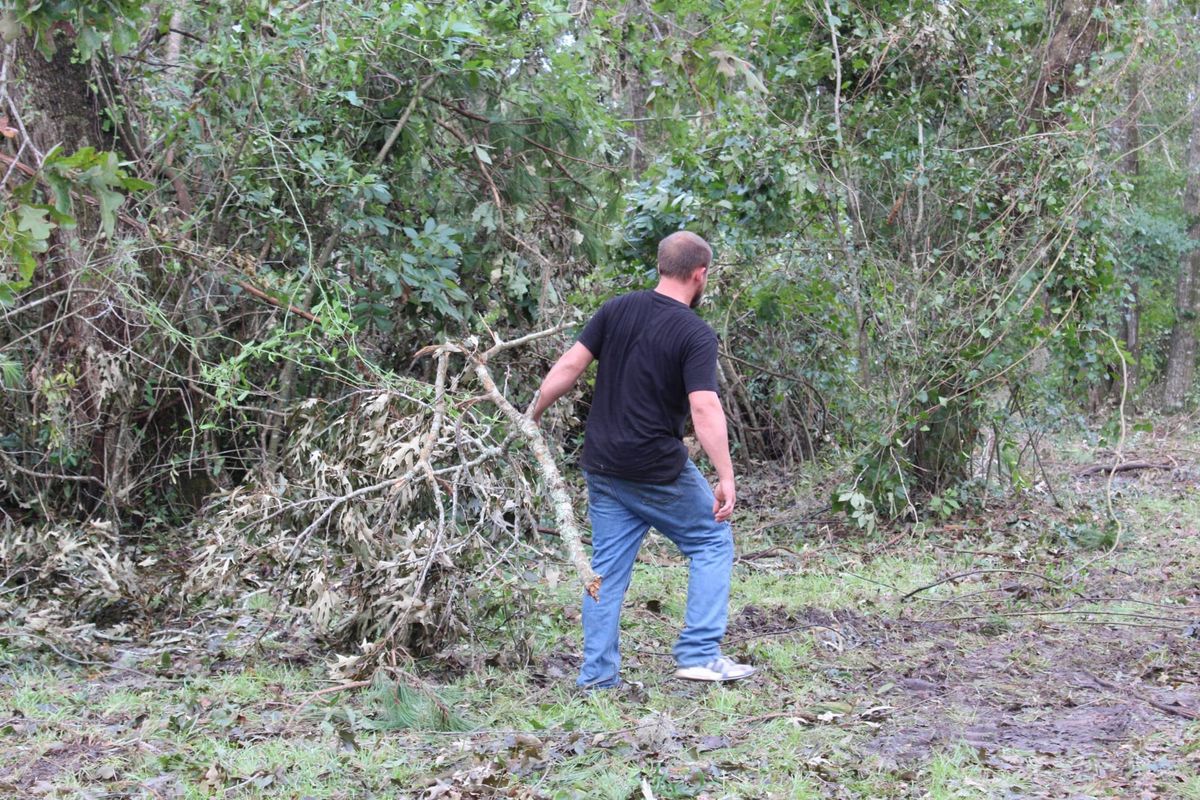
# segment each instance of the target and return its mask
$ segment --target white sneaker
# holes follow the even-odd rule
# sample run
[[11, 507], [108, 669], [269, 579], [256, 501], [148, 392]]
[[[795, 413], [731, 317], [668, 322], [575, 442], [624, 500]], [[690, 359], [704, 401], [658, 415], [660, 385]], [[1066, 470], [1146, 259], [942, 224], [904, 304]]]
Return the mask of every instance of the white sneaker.
[[725, 656], [721, 656], [705, 664], [678, 668], [673, 675], [678, 678], [697, 681], [722, 682], [739, 680], [749, 677], [757, 671], [755, 667], [747, 664], [740, 664]]

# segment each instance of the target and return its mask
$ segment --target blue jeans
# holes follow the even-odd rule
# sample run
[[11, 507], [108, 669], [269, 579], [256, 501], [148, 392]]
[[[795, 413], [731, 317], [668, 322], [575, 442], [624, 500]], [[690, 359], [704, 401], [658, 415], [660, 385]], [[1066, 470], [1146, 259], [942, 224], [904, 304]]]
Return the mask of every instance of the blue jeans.
[[714, 521], [712, 490], [690, 459], [676, 481], [665, 485], [641, 483], [592, 473], [586, 474], [593, 543], [592, 569], [603, 578], [598, 602], [584, 593], [582, 615], [584, 651], [579, 686], [604, 689], [620, 684], [619, 615], [640, 545], [651, 525], [671, 540], [690, 561], [685, 626], [672, 652], [679, 667], [705, 664], [720, 655], [719, 644], [726, 630], [728, 600], [734, 549], [730, 524]]

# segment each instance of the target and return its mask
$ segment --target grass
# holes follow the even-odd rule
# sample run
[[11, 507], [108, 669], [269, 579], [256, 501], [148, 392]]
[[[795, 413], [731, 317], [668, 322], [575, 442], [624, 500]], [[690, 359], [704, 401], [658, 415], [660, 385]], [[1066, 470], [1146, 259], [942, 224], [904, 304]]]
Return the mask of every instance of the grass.
[[[623, 633], [626, 679], [644, 683], [643, 693], [579, 694], [570, 673], [547, 680], [538, 664], [578, 653], [577, 590], [569, 582], [545, 593], [530, 627], [534, 662], [527, 670], [480, 667], [453, 679], [431, 675], [412, 683], [382, 680], [362, 691], [313, 694], [327, 687], [322, 665], [286, 666], [247, 652], [239, 671], [212, 674], [201, 664], [178, 664], [163, 675], [152, 657], [139, 666], [155, 678], [64, 665], [26, 641], [0, 637], [0, 796], [41, 796], [301, 798], [416, 798], [439, 779], [469, 798], [471, 782], [488, 785], [491, 795], [532, 798], [779, 798], [984, 798], [1020, 795], [1127, 797], [1132, 792], [1200, 800], [1200, 726], [1162, 714], [1114, 691], [1055, 690], [1074, 648], [1110, 659], [1085, 666], [1144, 693], [1186, 686], [1198, 671], [1194, 645], [1162, 630], [1087, 626], [1084, 621], [1131, 620], [1101, 612], [1171, 614], [1172, 604], [1187, 603], [1200, 553], [1193, 531], [1200, 516], [1200, 493], [1171, 481], [1121, 480], [1118, 502], [1126, 530], [1115, 554], [1087, 538], [1103, 504], [1102, 483], [1057, 487], [1069, 509], [992, 508], [984, 526], [935, 528], [879, 549], [894, 533], [873, 540], [845, 530], [785, 531], [738, 542], [742, 553], [782, 543], [800, 556], [742, 562], [735, 567], [729, 649], [757, 663], [761, 674], [741, 686], [686, 685], [670, 679], [670, 652], [686, 599], [686, 569], [664, 542], [651, 542], [627, 597]], [[1129, 703], [1131, 726], [1119, 744], [1046, 753], [1027, 748], [969, 746], [954, 732], [1000, 719], [1009, 730], [1051, 722], [1073, 708], [1110, 706]], [[1046, 618], [1013, 615], [1068, 606], [1097, 614]], [[501, 636], [474, 643], [481, 656], [512, 646]], [[753, 607], [767, 628], [738, 628], [740, 612]], [[1001, 572], [978, 573], [932, 586], [946, 577], [984, 569], [1038, 573], [1052, 580]], [[808, 625], [835, 610], [843, 624]], [[1101, 632], [1113, 642], [1106, 650], [1095, 643]], [[1021, 706], [1008, 713], [995, 697]]]

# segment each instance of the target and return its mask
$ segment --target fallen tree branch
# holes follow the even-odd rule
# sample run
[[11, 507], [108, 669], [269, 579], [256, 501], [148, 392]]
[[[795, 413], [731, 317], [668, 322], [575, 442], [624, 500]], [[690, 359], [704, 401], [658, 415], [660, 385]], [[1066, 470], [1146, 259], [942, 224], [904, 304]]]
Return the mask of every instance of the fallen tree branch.
[[534, 455], [548, 490], [558, 525], [559, 533], [586, 592], [594, 600], [598, 600], [602, 578], [593, 571], [582, 544], [582, 533], [575, 516], [572, 500], [560, 471], [540, 429], [532, 419], [513, 405], [498, 387], [488, 368], [489, 357], [506, 350], [553, 334], [563, 329], [561, 325], [554, 328], [530, 334], [508, 342], [497, 340], [488, 351], [479, 352], [473, 341], [465, 345], [447, 344], [428, 347], [418, 352], [417, 357], [433, 353], [453, 352], [465, 355], [472, 363], [473, 372], [484, 390], [484, 396], [502, 412], [526, 441]]
[[745, 562], [759, 559], [785, 555], [799, 559], [804, 558], [801, 554], [789, 548], [781, 546], [775, 546], [740, 555], [735, 558], [735, 562]]
[[999, 568], [987, 568], [983, 569], [976, 569], [951, 575], [932, 583], [913, 589], [900, 597], [901, 603], [919, 593], [938, 586], [972, 576], [993, 573], [1003, 573], [1025, 575], [1036, 577], [1053, 586], [1060, 586], [1060, 583], [1040, 573], [1022, 570]]
[[1085, 671], [1083, 674], [1097, 685], [1106, 689], [1127, 694], [1163, 712], [1195, 721], [1200, 719], [1200, 713], [1185, 706], [1169, 705], [1162, 703], [1144, 695], [1131, 687], [1123, 687], [1105, 680]]
[[[262, 631], [270, 630], [277, 613], [298, 611], [281, 594], [286, 590], [310, 599], [309, 614], [329, 612], [318, 624], [352, 634], [362, 652], [339, 658], [330, 673], [344, 679], [364, 678], [374, 669], [396, 666], [395, 658], [418, 641], [403, 631], [421, 624], [424, 636], [449, 635], [452, 613], [446, 595], [455, 592], [454, 552], [494, 546], [493, 536], [506, 529], [515, 537], [507, 548], [529, 546], [519, 534], [537, 526], [538, 500], [548, 494], [566, 553], [589, 596], [598, 597], [601, 581], [591, 568], [569, 490], [537, 425], [507, 399], [489, 371], [489, 358], [560, 331], [561, 326], [504, 341], [497, 335], [438, 344], [422, 348], [414, 357], [432, 356], [436, 363], [436, 376], [430, 384], [417, 380], [409, 392], [379, 389], [370, 403], [355, 403], [336, 441], [323, 415], [301, 416], [303, 430], [296, 437], [312, 450], [311, 458], [331, 466], [294, 498], [273, 486], [228, 506], [228, 527], [240, 526], [248, 513], [258, 526], [278, 517], [270, 526], [273, 561], [280, 574], [292, 574], [324, 531], [329, 540], [320, 547], [347, 548], [353, 581], [361, 574], [395, 576], [395, 580], [352, 589], [352, 599], [363, 608], [353, 617], [344, 601], [346, 573], [325, 574], [315, 560], [302, 575], [271, 590], [278, 601]], [[477, 519], [467, 519], [458, 494], [462, 486], [481, 502]], [[358, 461], [346, 470], [338, 457], [350, 451]], [[486, 401], [489, 407], [481, 420], [469, 408]], [[483, 465], [483, 475], [464, 477], [464, 472]], [[489, 573], [509, 560], [506, 549]], [[503, 516], [513, 503], [518, 511], [514, 519]], [[527, 445], [518, 453], [510, 448], [517, 439]], [[241, 556], [247, 560], [260, 551], [258, 547]], [[400, 409], [391, 407], [394, 398], [403, 398]], [[366, 452], [351, 442], [364, 440]]]
[[485, 363], [493, 356], [506, 350], [515, 348], [558, 333], [569, 327], [569, 323], [562, 323], [552, 328], [525, 335], [518, 338], [506, 341], [496, 340], [494, 345], [481, 355]]
[[575, 518], [573, 504], [564, 481], [538, 425], [511, 404], [500, 391], [487, 368], [486, 361], [472, 355], [476, 375], [491, 400], [523, 435], [533, 452], [546, 483], [558, 522], [561, 536], [586, 592], [593, 600], [598, 601], [602, 578], [593, 571], [581, 544], [582, 533]]
[[1168, 463], [1157, 463], [1146, 461], [1130, 461], [1126, 462], [1091, 466], [1075, 474], [1077, 478], [1089, 477], [1098, 474], [1113, 474], [1122, 472], [1151, 469], [1156, 470], [1172, 470], [1176, 468], [1176, 464]]

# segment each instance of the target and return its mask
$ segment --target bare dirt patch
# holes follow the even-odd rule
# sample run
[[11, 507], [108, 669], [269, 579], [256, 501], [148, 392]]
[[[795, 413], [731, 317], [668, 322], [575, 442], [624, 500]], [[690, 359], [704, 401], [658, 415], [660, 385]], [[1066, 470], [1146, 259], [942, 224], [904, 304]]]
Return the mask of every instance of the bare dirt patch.
[[849, 702], [885, 702], [890, 707], [866, 749], [886, 762], [911, 763], [928, 757], [931, 750], [963, 744], [985, 753], [1009, 749], [1044, 754], [1093, 756], [1113, 751], [1133, 737], [1158, 732], [1181, 736], [1189, 724], [1189, 713], [1200, 709], [1200, 647], [1176, 633], [1131, 627], [1071, 626], [1035, 621], [1013, 629], [995, 630], [988, 621], [954, 624], [864, 615], [848, 610], [765, 608], [749, 605], [732, 622], [729, 638], [745, 640], [809, 630], [824, 647], [824, 657], [834, 664], [868, 666], [850, 672], [858, 677], [844, 686]]
[[581, 659], [579, 655], [567, 649], [552, 650], [539, 658], [530, 673], [536, 685], [544, 686], [562, 683], [573, 679], [581, 664]]
[[119, 746], [89, 737], [54, 742], [41, 747], [29, 747], [31, 760], [21, 760], [6, 773], [0, 773], [0, 787], [9, 787], [25, 796], [37, 787], [52, 784], [61, 776], [82, 772], [122, 750]]

